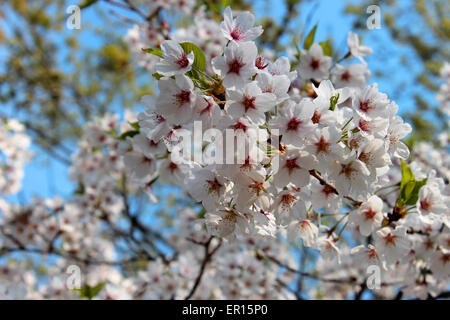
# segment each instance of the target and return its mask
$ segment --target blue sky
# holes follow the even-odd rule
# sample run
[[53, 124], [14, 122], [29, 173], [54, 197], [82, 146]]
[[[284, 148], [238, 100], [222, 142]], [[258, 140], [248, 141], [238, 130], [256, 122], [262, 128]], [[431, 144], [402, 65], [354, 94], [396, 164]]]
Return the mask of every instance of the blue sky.
[[[291, 26], [301, 32], [307, 33], [317, 22], [318, 26], [316, 34], [316, 40], [321, 41], [332, 38], [334, 46], [334, 50], [339, 52], [340, 57], [347, 52], [346, 42], [347, 34], [351, 30], [352, 18], [343, 14], [343, 12], [347, 1], [326, 0], [307, 2], [303, 5], [298, 19], [291, 22]], [[14, 201], [26, 201], [33, 196], [48, 197], [59, 195], [64, 197], [69, 196], [75, 187], [68, 179], [66, 166], [50, 158], [34, 145], [33, 150], [36, 155], [34, 159], [26, 168], [22, 191], [17, 195], [9, 198]], [[372, 75], [371, 82], [378, 82], [381, 91], [385, 92], [390, 96], [397, 96], [392, 89], [392, 83], [401, 83], [410, 79], [410, 74], [398, 68], [399, 62], [402, 54], [411, 54], [391, 41], [386, 28], [371, 30], [363, 42], [373, 47], [375, 53], [366, 59], [371, 69], [380, 67], [393, 69], [392, 77], [387, 81], [378, 79]], [[284, 13], [285, 8], [280, 1], [272, 0], [267, 3], [263, 1], [256, 1], [255, 10], [257, 18], [261, 18], [269, 13], [279, 21]], [[98, 23], [103, 20], [97, 18], [97, 9], [107, 13], [111, 6], [100, 2], [96, 8], [92, 7], [82, 11], [82, 25], [89, 25], [105, 28]], [[88, 33], [82, 33], [83, 46], [96, 47], [100, 45], [97, 38]], [[412, 103], [412, 98], [407, 95], [400, 95], [396, 101], [400, 106], [401, 113], [407, 110]], [[112, 26], [106, 26], [106, 28], [114, 28], [116, 33], [125, 34], [126, 28], [122, 22]], [[78, 0], [67, 1], [68, 5], [78, 3]], [[65, 33], [80, 31], [63, 29]], [[115, 110], [121, 110], [120, 106], [116, 105]], [[51, 37], [59, 37], [56, 33]], [[140, 107], [137, 101], [136, 107]], [[72, 146], [74, 150], [76, 146]]]

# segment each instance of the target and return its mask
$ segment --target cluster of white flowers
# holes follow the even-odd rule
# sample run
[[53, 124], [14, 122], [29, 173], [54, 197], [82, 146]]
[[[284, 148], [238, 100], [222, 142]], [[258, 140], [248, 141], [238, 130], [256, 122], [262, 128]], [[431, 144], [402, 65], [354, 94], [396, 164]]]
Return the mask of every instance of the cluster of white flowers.
[[[197, 0], [146, 0], [145, 3], [149, 17], [145, 23], [135, 24], [127, 32], [124, 38], [125, 42], [129, 45], [130, 50], [133, 55], [133, 61], [140, 66], [149, 69], [153, 68], [158, 59], [154, 56], [150, 56], [142, 51], [143, 48], [156, 47], [169, 36], [170, 26], [168, 22], [162, 18], [163, 14], [162, 13], [163, 11], [171, 14], [184, 16], [192, 13]], [[189, 34], [189, 36], [194, 36], [194, 34]]]
[[[399, 162], [410, 158], [409, 149], [401, 140], [411, 132], [411, 127], [397, 115], [398, 106], [379, 90], [376, 84], [366, 85], [370, 75], [363, 57], [373, 53], [371, 49], [360, 44], [356, 34], [350, 33], [348, 37], [349, 54], [363, 62], [347, 66], [335, 65], [320, 43], [314, 42], [304, 48], [291, 63], [285, 56], [272, 61], [259, 55], [255, 40], [264, 30], [254, 24], [254, 16], [246, 11], [234, 17], [229, 7], [220, 26], [221, 34], [203, 34], [204, 40], [197, 40], [216, 44], [225, 43], [222, 50], [202, 71], [196, 64], [193, 52], [187, 51], [174, 40], [161, 42], [162, 57], [153, 70], [158, 74], [159, 96], [145, 96], [142, 101], [149, 109], [138, 115], [140, 134], [130, 139], [134, 150], [124, 156], [136, 159], [126, 169], [145, 183], [158, 177], [164, 181], [186, 187], [187, 192], [206, 209], [205, 223], [210, 234], [221, 238], [232, 239], [243, 237], [275, 237], [279, 234], [284, 235], [291, 241], [301, 238], [305, 245], [320, 250], [322, 256], [331, 261], [339, 260], [339, 240], [346, 227], [354, 227], [361, 239], [369, 237], [369, 247], [357, 246], [353, 251], [384, 267], [392, 268], [400, 264], [424, 259], [414, 248], [428, 239], [415, 233], [435, 233], [439, 239], [448, 237], [449, 217], [448, 179], [432, 170], [414, 192], [419, 198], [413, 206], [410, 199], [399, 198], [401, 175], [393, 177], [393, 171], [400, 172]], [[189, 157], [176, 161], [170, 155], [183, 132], [189, 132], [197, 140], [195, 121], [201, 121], [201, 134], [211, 127], [220, 131], [224, 137], [226, 129], [234, 131], [233, 140], [241, 138], [247, 141], [251, 150], [255, 131], [259, 132], [257, 144], [265, 146], [263, 159], [257, 159], [247, 150], [232, 150], [243, 162], [234, 164], [210, 163], [207, 156], [220, 154], [223, 144], [202, 140], [203, 158]], [[448, 242], [437, 240], [430, 248], [434, 255], [442, 256], [443, 276], [448, 276]], [[376, 191], [397, 188], [396, 198], [390, 203]], [[143, 152], [143, 146], [155, 146], [152, 152]], [[419, 184], [420, 175], [416, 174], [413, 183]]]
[[[374, 296], [395, 297], [398, 287], [408, 297], [436, 296], [447, 289], [450, 277], [450, 203], [448, 139], [442, 139], [443, 150], [426, 143], [417, 143], [412, 153], [402, 141], [412, 130], [397, 113], [399, 107], [373, 84], [368, 84], [370, 73], [364, 58], [373, 51], [360, 43], [358, 36], [350, 31], [348, 38], [348, 54], [333, 62], [330, 42], [314, 42], [314, 32], [292, 58], [268, 58], [272, 54], [258, 50], [255, 40], [264, 32], [250, 12], [234, 13], [228, 7], [220, 24], [199, 9], [193, 26], [171, 32], [160, 20], [157, 25], [136, 26], [126, 35], [137, 55], [136, 63], [150, 69], [158, 84], [159, 94], [143, 96], [142, 102], [148, 109], [136, 115], [126, 111], [123, 122], [117, 115], [108, 114], [86, 125], [69, 173], [78, 186], [73, 199], [34, 199], [28, 206], [0, 202], [0, 253], [23, 251], [55, 255], [60, 258], [47, 269], [48, 282], [39, 286], [39, 274], [21, 271], [26, 266], [0, 267], [0, 298], [75, 298], [80, 294], [67, 288], [65, 269], [71, 264], [83, 266], [84, 283], [92, 287], [104, 283], [96, 299], [293, 299], [292, 284], [300, 276], [320, 281], [320, 287], [307, 285], [304, 293], [311, 298], [345, 298], [366, 288], [367, 267], [376, 266], [380, 272], [379, 287], [372, 291]], [[154, 232], [156, 221], [144, 222], [131, 212], [128, 197], [145, 191], [153, 204], [158, 200], [151, 190], [155, 183], [177, 185], [194, 200], [200, 209], [185, 208], [173, 217], [170, 231]], [[16, 132], [17, 140], [3, 139], [0, 130], [0, 150], [10, 158], [27, 158], [24, 146], [29, 143], [17, 123], [4, 125]], [[195, 1], [159, 1], [148, 1], [158, 17], [158, 10], [183, 4], [177, 12], [191, 13]], [[299, 243], [303, 244], [302, 257], [308, 252], [319, 252], [319, 262], [312, 268], [297, 264]], [[442, 87], [437, 98], [444, 106], [448, 103], [448, 83]], [[450, 74], [446, 63], [442, 73], [447, 82]], [[351, 56], [360, 62], [343, 65]]]
[[24, 168], [26, 164], [30, 159], [32, 154], [29, 149], [29, 147], [31, 140], [26, 133], [23, 125], [15, 119], [7, 118], [0, 118], [0, 194], [9, 195], [17, 193], [21, 187], [21, 183], [24, 173]]
[[225, 246], [220, 239], [210, 238], [198, 217], [198, 212], [189, 208], [181, 210], [174, 221], [173, 231], [165, 235], [166, 243], [171, 249], [162, 256], [146, 262], [148, 266], [137, 273], [129, 274], [121, 268], [127, 266], [121, 264], [117, 249], [107, 234], [111, 232], [126, 235], [120, 218], [125, 205], [122, 191], [131, 194], [146, 186], [129, 182], [123, 185], [127, 178], [125, 168], [130, 147], [124, 138], [136, 122], [135, 114], [126, 113], [123, 122], [116, 115], [108, 114], [85, 125], [83, 137], [79, 143], [79, 150], [72, 155], [72, 165], [69, 169], [70, 178], [79, 184], [74, 198], [66, 201], [58, 197], [51, 199], [34, 198], [28, 205], [11, 204], [4, 200], [0, 200], [0, 255], [11, 252], [32, 252], [56, 256], [55, 261], [45, 266], [45, 282], [42, 275], [26, 266], [24, 260], [12, 259], [5, 265], [0, 265], [0, 299], [77, 299], [81, 292], [70, 287], [68, 267], [74, 265], [80, 267], [82, 284], [92, 288], [99, 284], [103, 284], [100, 292], [96, 295], [95, 299], [156, 299], [185, 298], [192, 289], [203, 261], [205, 244], [208, 243], [210, 260], [197, 289], [192, 294], [191, 299], [259, 298], [264, 299], [278, 299], [293, 298], [293, 294], [277, 281], [289, 281], [276, 264], [268, 264], [266, 257], [272, 256], [295, 268], [294, 262], [287, 243], [270, 239], [245, 239], [241, 242]]

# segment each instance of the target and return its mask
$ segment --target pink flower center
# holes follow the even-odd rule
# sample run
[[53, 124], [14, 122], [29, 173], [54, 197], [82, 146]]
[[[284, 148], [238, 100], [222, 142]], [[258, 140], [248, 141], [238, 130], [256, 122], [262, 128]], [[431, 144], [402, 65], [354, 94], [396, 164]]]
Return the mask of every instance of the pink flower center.
[[168, 168], [172, 174], [175, 170], [179, 169], [178, 168], [178, 165], [176, 163], [172, 162], [171, 161], [168, 167]]
[[206, 180], [206, 181], [208, 185], [208, 192], [211, 193], [216, 192], [218, 196], [219, 194], [220, 196], [220, 190], [222, 186], [218, 181], [217, 178], [214, 178], [214, 180]]
[[347, 71], [345, 71], [341, 76], [341, 80], [344, 81], [349, 81], [351, 77], [350, 73]]
[[299, 125], [303, 122], [295, 117], [294, 117], [290, 119], [287, 125], [287, 130], [290, 131], [297, 131], [299, 126]]
[[424, 198], [426, 199], [421, 200], [420, 203], [421, 209], [426, 210], [424, 211], [428, 211], [430, 210], [432, 205], [428, 200], [428, 199]]
[[249, 109], [256, 109], [256, 107], [254, 103], [256, 98], [257, 97], [250, 97], [244, 96], [242, 103], [245, 109], [245, 112], [248, 112]]
[[370, 123], [368, 121], [361, 119], [359, 121], [359, 127], [362, 131], [366, 132], [370, 131]]
[[335, 191], [331, 186], [327, 185], [325, 185], [322, 190], [323, 194], [324, 192], [327, 198], [330, 194], [334, 194], [335, 192]]
[[235, 131], [239, 130], [243, 130], [245, 133], [248, 127], [243, 123], [239, 121], [238, 122], [231, 126]]
[[316, 124], [320, 122], [321, 117], [321, 113], [318, 112], [318, 110], [315, 110], [312, 118], [311, 119], [314, 124]]
[[263, 182], [254, 181], [249, 187], [249, 188], [253, 189], [253, 193], [254, 192], [259, 196], [264, 190]]
[[317, 149], [317, 153], [322, 152], [327, 152], [330, 145], [324, 138], [322, 135], [319, 141], [315, 143]]
[[294, 158], [292, 159], [286, 159], [286, 162], [284, 166], [286, 168], [289, 170], [289, 173], [293, 173], [291, 172], [295, 169], [300, 169], [301, 167], [296, 163], [297, 159], [298, 158]]
[[320, 65], [320, 61], [316, 59], [312, 59], [310, 63], [310, 67], [314, 70], [317, 70], [318, 69]]
[[286, 207], [292, 207], [293, 204], [298, 198], [293, 195], [294, 194], [288, 193], [283, 195], [282, 195], [281, 199], [281, 203]]
[[395, 246], [395, 242], [396, 236], [392, 235], [392, 233], [390, 233], [386, 235], [384, 239], [386, 244], [387, 245], [391, 245]]
[[176, 100], [180, 106], [182, 105], [190, 102], [190, 91], [184, 90], [182, 90], [182, 91], [175, 95]]
[[239, 75], [240, 71], [240, 70], [245, 64], [240, 61], [240, 60], [236, 58], [227, 64], [229, 68], [228, 73], [234, 73], [238, 75]]
[[373, 220], [376, 214], [376, 211], [375, 211], [371, 208], [368, 209], [363, 212], [364, 215], [366, 220]]
[[261, 70], [265, 69], [268, 65], [268, 63], [264, 63], [264, 59], [262, 57], [258, 57], [255, 62], [255, 66], [259, 69]]
[[242, 36], [242, 34], [238, 27], [234, 28], [231, 32], [230, 35], [233, 39], [234, 40], [240, 40]]
[[359, 107], [361, 111], [366, 112], [367, 112], [371, 109], [372, 109], [374, 108], [370, 105], [370, 101], [368, 100], [366, 101], [360, 101]]
[[352, 167], [351, 163], [349, 164], [341, 164], [341, 170], [340, 174], [344, 174], [349, 180], [353, 174], [353, 173], [357, 171], [356, 169]]
[[189, 65], [189, 61], [186, 54], [184, 52], [181, 57], [176, 61], [175, 62], [180, 68], [181, 69], [185, 68]]

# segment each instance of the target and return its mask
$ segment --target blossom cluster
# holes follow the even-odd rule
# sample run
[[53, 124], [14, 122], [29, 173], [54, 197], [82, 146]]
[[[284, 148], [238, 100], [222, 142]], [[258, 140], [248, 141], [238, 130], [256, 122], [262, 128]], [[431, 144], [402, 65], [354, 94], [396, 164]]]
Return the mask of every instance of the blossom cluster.
[[5, 195], [9, 195], [17, 193], [21, 187], [21, 183], [24, 173], [24, 168], [26, 164], [30, 159], [32, 154], [29, 148], [31, 140], [25, 131], [25, 127], [20, 122], [15, 119], [9, 118], [0, 118], [0, 194]]
[[[171, 31], [159, 11], [175, 8], [176, 13], [192, 13], [194, 1], [158, 1], [147, 1], [158, 20], [131, 28], [126, 38], [135, 54], [135, 63], [150, 70], [158, 86], [158, 94], [144, 96], [141, 101], [147, 109], [137, 114], [126, 111], [122, 121], [117, 114], [107, 114], [85, 125], [78, 149], [73, 155], [69, 175], [77, 186], [73, 198], [33, 199], [27, 206], [0, 201], [0, 255], [25, 251], [57, 256], [56, 262], [48, 264], [45, 276], [29, 270], [23, 261], [15, 260], [0, 266], [0, 298], [87, 298], [68, 287], [66, 270], [69, 265], [82, 266], [83, 284], [90, 287], [101, 286], [96, 299], [289, 299], [300, 298], [292, 290], [294, 282], [301, 282], [303, 277], [320, 282], [319, 286], [305, 285], [305, 296], [312, 298], [343, 299], [367, 287], [368, 267], [378, 268], [381, 279], [372, 291], [374, 297], [394, 298], [399, 287], [406, 297], [432, 298], [447, 290], [450, 277], [450, 203], [448, 137], [441, 139], [441, 148], [422, 141], [410, 149], [402, 140], [413, 130], [398, 114], [398, 105], [370, 81], [370, 72], [365, 57], [373, 53], [352, 31], [347, 36], [348, 51], [338, 60], [329, 42], [315, 42], [315, 27], [298, 50], [288, 49], [289, 56], [276, 57], [270, 50], [256, 47], [263, 30], [252, 14], [224, 9], [223, 21], [217, 22], [202, 8], [197, 9], [193, 25]], [[130, 198], [147, 199], [157, 205], [156, 187], [169, 184], [177, 187], [193, 202], [170, 216], [170, 228], [159, 228], [157, 217], [134, 211]], [[18, 173], [2, 174], [9, 189], [20, 182], [22, 164], [29, 158], [26, 149], [29, 143], [20, 124], [8, 120], [0, 130], [0, 148]], [[444, 81], [437, 98], [444, 110], [448, 110], [449, 66], [445, 64], [441, 72]], [[314, 267], [300, 265], [307, 254], [320, 257]]]
[[[301, 238], [306, 246], [318, 249], [322, 257], [332, 261], [340, 261], [340, 244], [343, 231], [353, 229], [359, 236], [357, 243], [369, 238], [369, 245], [354, 246], [352, 253], [384, 268], [395, 268], [413, 261], [427, 261], [437, 277], [448, 277], [450, 268], [448, 264], [449, 198], [448, 178], [432, 170], [428, 173], [415, 173], [409, 182], [405, 172], [411, 169], [404, 163], [410, 156], [409, 148], [402, 141], [412, 130], [397, 113], [398, 105], [379, 90], [377, 84], [367, 84], [370, 76], [364, 57], [372, 53], [370, 48], [359, 43], [358, 36], [351, 32], [348, 37], [348, 53], [344, 58], [355, 57], [361, 62], [344, 66], [334, 63], [326, 44], [315, 42], [307, 44], [291, 59], [280, 57], [274, 61], [258, 51], [255, 41], [263, 32], [262, 28], [254, 25], [254, 16], [246, 11], [235, 16], [228, 7], [219, 26], [221, 33], [203, 35], [208, 43], [223, 44], [221, 51], [203, 69], [195, 62], [198, 57], [174, 40], [166, 40], [161, 43], [160, 61], [151, 69], [157, 76], [159, 95], [145, 96], [142, 101], [148, 109], [138, 115], [140, 133], [130, 139], [134, 150], [124, 156], [134, 159], [127, 162], [127, 170], [143, 184], [160, 177], [163, 181], [186, 187], [187, 192], [206, 209], [205, 224], [211, 235], [226, 239], [286, 236], [291, 243]], [[207, 155], [221, 154], [223, 144], [202, 140], [204, 156], [200, 160], [189, 157], [175, 160], [171, 155], [181, 135], [187, 131], [196, 140], [195, 124], [200, 120], [202, 133], [214, 127], [225, 135], [226, 129], [235, 132], [232, 140], [245, 139], [253, 149], [254, 132], [262, 129], [266, 133], [258, 136], [257, 146], [264, 145], [262, 161], [246, 150], [232, 150], [245, 161], [240, 163], [210, 162]], [[380, 190], [397, 190], [395, 199], [390, 203]], [[425, 257], [417, 247], [430, 245], [430, 254]], [[405, 195], [406, 183], [417, 185]], [[149, 145], [156, 147], [150, 153]]]

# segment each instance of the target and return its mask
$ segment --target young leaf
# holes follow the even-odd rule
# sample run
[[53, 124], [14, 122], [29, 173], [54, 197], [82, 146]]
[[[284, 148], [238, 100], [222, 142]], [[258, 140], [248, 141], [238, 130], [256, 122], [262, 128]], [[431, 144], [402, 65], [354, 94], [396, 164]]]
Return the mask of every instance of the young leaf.
[[401, 169], [402, 177], [401, 184], [400, 188], [402, 189], [408, 182], [415, 180], [414, 174], [413, 173], [409, 166], [402, 160], [401, 161]]
[[155, 80], [160, 80], [163, 76], [162, 74], [156, 72], [152, 74], [153, 78], [157, 79]]
[[206, 65], [206, 59], [204, 54], [202, 50], [192, 42], [184, 42], [179, 44], [182, 47], [186, 54], [193, 52], [194, 54], [194, 61], [193, 65], [202, 72], [205, 69]]
[[138, 121], [134, 122], [128, 122], [131, 127], [137, 131], [141, 130], [140, 129], [140, 126]]
[[334, 111], [337, 103], [339, 99], [340, 95], [339, 93], [337, 94], [336, 95], [331, 97], [330, 100], [330, 105], [329, 110]]
[[419, 192], [421, 188], [421, 187], [425, 185], [427, 181], [427, 179], [422, 179], [424, 180], [415, 181], [415, 183], [414, 188], [410, 194], [409, 198], [406, 201], [406, 205], [414, 205], [417, 203], [419, 196]]
[[116, 139], [122, 140], [126, 140], [127, 137], [130, 137], [131, 138], [140, 133], [140, 131], [136, 130], [129, 130], [131, 131], [127, 131], [118, 136], [118, 138]]
[[329, 40], [328, 40], [319, 43], [322, 48], [323, 52], [324, 55], [328, 56], [332, 56], [332, 48], [331, 44]]
[[306, 38], [304, 44], [304, 49], [308, 50], [310, 48], [314, 41], [315, 34], [317, 27], [317, 23], [309, 33]]
[[100, 291], [105, 285], [106, 283], [107, 282], [103, 281], [93, 287], [86, 283], [80, 290], [79, 288], [80, 294], [80, 298], [86, 298], [90, 300], [92, 300]]
[[163, 56], [161, 50], [162, 49], [154, 48], [142, 48], [141, 50], [147, 53], [149, 53], [157, 56], [163, 58]]

